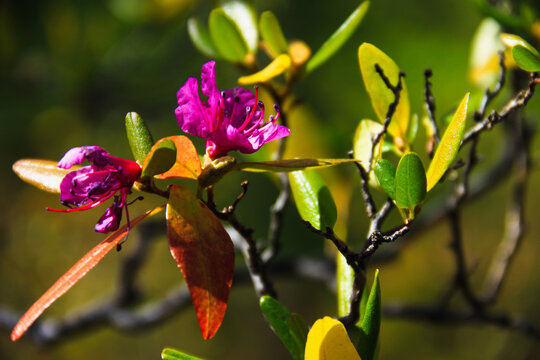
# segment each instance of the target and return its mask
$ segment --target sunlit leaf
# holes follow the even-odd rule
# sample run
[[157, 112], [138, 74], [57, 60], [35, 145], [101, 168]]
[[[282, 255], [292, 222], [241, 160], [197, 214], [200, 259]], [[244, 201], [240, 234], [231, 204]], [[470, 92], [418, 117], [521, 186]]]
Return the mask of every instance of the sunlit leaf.
[[236, 162], [236, 158], [232, 156], [223, 156], [212, 161], [206, 165], [201, 173], [198, 178], [199, 185], [204, 188], [215, 184], [231, 171], [235, 170]]
[[287, 309], [277, 300], [269, 296], [262, 296], [259, 301], [260, 308], [276, 334], [282, 341], [295, 360], [303, 358], [300, 354], [303, 353], [303, 350], [299, 353], [292, 336], [290, 329], [290, 323], [291, 315]]
[[258, 29], [256, 15], [252, 7], [248, 3], [241, 1], [230, 1], [225, 3], [220, 7], [230, 19], [235, 22], [248, 48], [249, 52], [256, 52], [258, 44]]
[[271, 11], [266, 11], [261, 14], [259, 24], [260, 33], [263, 40], [267, 46], [274, 56], [278, 56], [280, 54], [288, 53], [289, 47], [286, 39], [283, 33], [279, 22], [275, 16]]
[[427, 171], [427, 191], [430, 191], [437, 183], [455, 159], [458, 153], [465, 129], [465, 122], [467, 114], [467, 106], [469, 97], [469, 93], [467, 93], [462, 100], [457, 109], [438, 146]]
[[174, 142], [171, 140], [165, 140], [161, 139], [152, 148], [145, 159], [142, 167], [141, 178], [145, 179], [165, 172], [171, 168], [175, 164], [177, 151]]
[[538, 57], [540, 57], [540, 53], [531, 45], [525, 40], [519, 36], [512, 34], [504, 33], [500, 35], [500, 37], [504, 44], [509, 47], [512, 48], [519, 45], [525, 48], [533, 54]]
[[377, 161], [374, 167], [374, 172], [379, 183], [384, 192], [392, 199], [394, 200], [396, 199], [395, 190], [395, 185], [396, 169], [394, 165], [386, 159], [381, 159]]
[[167, 232], [171, 254], [177, 263], [183, 274], [192, 298], [202, 335], [204, 339], [209, 339], [214, 336], [221, 324], [224, 317], [233, 277], [234, 265], [234, 249], [233, 244], [228, 234], [216, 216], [190, 191], [178, 185], [171, 185], [170, 190], [170, 195], [167, 207]]
[[227, 16], [224, 10], [219, 8], [214, 10], [210, 13], [209, 22], [209, 30], [212, 41], [218, 51], [219, 54], [227, 60], [233, 62], [244, 62], [246, 54], [248, 53], [247, 45], [235, 22]]
[[[383, 139], [382, 137], [377, 145], [373, 148], [373, 138], [382, 131], [383, 127], [381, 124], [369, 119], [362, 119], [359, 123], [356, 129], [353, 142], [353, 150], [354, 158], [362, 161], [366, 166], [369, 162], [369, 160], [375, 161], [381, 156]], [[373, 149], [373, 157], [371, 159], [372, 151]]]
[[528, 72], [535, 72], [540, 71], [540, 56], [538, 56], [533, 53], [526, 48], [520, 45], [517, 45], [512, 48], [512, 56], [518, 67]]
[[361, 331], [356, 348], [357, 348], [360, 355], [363, 360], [374, 360], [379, 339], [380, 326], [382, 314], [381, 315], [382, 307], [381, 294], [379, 276], [379, 270], [375, 270], [374, 280], [366, 305], [366, 309], [362, 318], [362, 322], [360, 327]]
[[341, 253], [337, 252], [336, 267], [337, 291], [337, 302], [338, 316], [342, 317], [348, 315], [350, 311], [350, 302], [351, 296], [353, 292], [353, 285], [354, 271], [351, 266], [348, 265], [346, 259]]
[[426, 194], [426, 174], [421, 160], [416, 154], [411, 152], [402, 157], [398, 165], [395, 175], [395, 202], [398, 207], [409, 210], [409, 220], [415, 217], [415, 208], [424, 201]]
[[313, 227], [320, 230], [324, 230], [328, 227], [333, 228], [337, 218], [337, 210], [331, 194], [328, 188], [318, 174], [313, 171], [296, 171], [289, 174], [289, 179], [292, 192], [298, 211], [303, 220], [310, 222]]
[[[15, 341], [19, 339], [39, 316], [56, 300], [65, 293], [102, 260], [104, 256], [117, 246], [118, 243], [123, 240], [127, 233], [127, 225], [124, 225], [106, 238], [85, 255], [71, 268], [61, 277], [33, 304], [21, 318], [14, 328], [11, 334], [11, 340]], [[165, 206], [161, 206], [148, 211], [134, 219], [130, 220], [131, 230], [139, 223], [147, 217], [154, 215], [163, 210]]]
[[[383, 52], [373, 45], [368, 43], [364, 43], [359, 47], [358, 54], [360, 67], [364, 83], [372, 105], [379, 120], [383, 123], [386, 118], [390, 104], [395, 101], [393, 93], [385, 84], [375, 69], [375, 64], [379, 65], [393, 86], [397, 86], [400, 70], [394, 61]], [[389, 134], [396, 138], [404, 138], [407, 132], [409, 121], [410, 109], [408, 90], [403, 78], [399, 103], [389, 126], [388, 130]]]
[[180, 179], [184, 178], [189, 179], [197, 179], [199, 175], [202, 172], [200, 159], [195, 147], [191, 140], [188, 137], [181, 135], [172, 136], [161, 139], [158, 143], [165, 141], [172, 141], [176, 148], [176, 160], [174, 164], [170, 169], [163, 173], [155, 176], [158, 179]]
[[469, 74], [471, 79], [474, 84], [480, 86], [482, 89], [493, 85], [497, 79], [500, 72], [499, 59], [499, 51], [503, 51], [505, 47], [500, 38], [501, 30], [501, 26], [498, 22], [491, 18], [485, 18], [480, 24], [475, 32], [472, 40], [470, 56]]
[[152, 147], [153, 143], [153, 140], [150, 132], [140, 115], [135, 112], [129, 112], [125, 118], [125, 125], [128, 139], [131, 150], [134, 157], [141, 165]]
[[345, 21], [330, 37], [319, 49], [307, 63], [306, 66], [306, 72], [308, 73], [314, 70], [324, 63], [338, 51], [352, 35], [364, 17], [369, 7], [369, 1], [363, 1]]
[[186, 354], [175, 349], [169, 348], [164, 348], [161, 354], [161, 359], [164, 360], [204, 360], [201, 358]]
[[342, 323], [329, 317], [325, 317], [316, 321], [308, 334], [306, 345], [305, 356], [305, 360], [360, 360], [360, 357], [350, 340], [346, 330]]
[[263, 69], [253, 74], [246, 76], [240, 77], [237, 82], [242, 85], [246, 85], [250, 84], [267, 82], [275, 77], [280, 75], [291, 67], [291, 60], [288, 54], [282, 54], [277, 57], [269, 64]]
[[419, 119], [417, 114], [413, 114], [410, 119], [406, 135], [406, 139], [411, 143], [415, 141], [418, 132], [419, 124]]
[[199, 19], [195, 18], [190, 18], [187, 22], [187, 27], [188, 33], [193, 43], [198, 50], [205, 55], [211, 58], [216, 58], [218, 55], [218, 53], [208, 31], [206, 27]]
[[13, 171], [24, 181], [42, 190], [53, 193], [60, 193], [60, 184], [62, 180], [68, 173], [77, 169], [79, 167], [73, 167], [70, 169], [61, 169], [57, 167], [57, 162], [55, 161], [36, 159], [21, 159], [14, 163], [12, 167]]
[[338, 165], [346, 163], [356, 162], [359, 160], [353, 159], [289, 159], [287, 160], [281, 160], [262, 162], [241, 162], [236, 164], [236, 170], [258, 172], [289, 172], [311, 168], [320, 168]]

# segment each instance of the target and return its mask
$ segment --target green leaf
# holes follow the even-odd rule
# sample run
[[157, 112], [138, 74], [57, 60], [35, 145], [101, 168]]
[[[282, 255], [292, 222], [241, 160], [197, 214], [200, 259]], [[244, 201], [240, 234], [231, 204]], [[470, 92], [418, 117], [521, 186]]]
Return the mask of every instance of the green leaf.
[[413, 114], [410, 119], [410, 121], [407, 129], [406, 138], [410, 144], [411, 143], [415, 141], [418, 132], [419, 124], [419, 119], [417, 114]]
[[147, 179], [159, 174], [165, 173], [168, 170], [175, 164], [177, 151], [175, 144], [172, 140], [164, 140], [158, 142], [151, 150], [143, 164], [141, 175], [141, 179]]
[[330, 37], [311, 58], [306, 65], [306, 72], [309, 73], [317, 68], [324, 63], [338, 51], [352, 35], [364, 17], [369, 7], [369, 1], [363, 1], [345, 21]]
[[396, 169], [394, 165], [389, 161], [384, 159], [379, 159], [374, 167], [374, 172], [381, 187], [384, 191], [390, 198], [394, 200], [396, 199], [395, 190], [395, 185]]
[[283, 33], [279, 22], [275, 16], [271, 11], [266, 11], [261, 14], [259, 24], [260, 33], [263, 40], [269, 49], [273, 54], [275, 56], [289, 52], [289, 47], [286, 39]]
[[260, 307], [263, 313], [269, 322], [273, 330], [282, 341], [291, 354], [296, 360], [300, 359], [300, 355], [297, 351], [297, 348], [290, 332], [290, 323], [291, 315], [287, 309], [277, 300], [269, 296], [261, 296], [259, 303]]
[[141, 164], [142, 164], [145, 158], [150, 151], [154, 143], [150, 132], [142, 118], [135, 112], [129, 112], [125, 118], [125, 124], [130, 147], [135, 159]]
[[528, 72], [535, 72], [540, 71], [540, 58], [526, 48], [520, 45], [517, 45], [512, 48], [512, 55], [514, 60], [519, 67], [524, 70]]
[[540, 53], [531, 45], [525, 40], [521, 37], [517, 35], [506, 33], [502, 33], [500, 37], [504, 44], [511, 48], [515, 47], [515, 46], [519, 45], [524, 47], [536, 56], [540, 58]]
[[253, 53], [256, 52], [258, 45], [258, 31], [256, 15], [252, 7], [245, 2], [239, 1], [230, 1], [222, 5], [221, 8], [230, 19], [235, 22], [238, 29], [245, 42], [249, 51]]
[[188, 33], [193, 43], [198, 50], [205, 55], [211, 58], [216, 58], [218, 55], [216, 48], [205, 25], [197, 18], [189, 18], [187, 22], [187, 27]]
[[13, 171], [24, 181], [42, 190], [53, 193], [60, 193], [60, 184], [64, 177], [70, 172], [78, 169], [79, 167], [75, 166], [70, 169], [62, 169], [57, 167], [57, 161], [44, 160], [38, 159], [21, 159], [14, 163], [12, 167]]
[[375, 272], [374, 281], [366, 304], [366, 308], [360, 328], [362, 330], [356, 347], [360, 355], [362, 360], [374, 360], [376, 353], [377, 345], [379, 341], [379, 335], [381, 320], [381, 312], [382, 306], [379, 276], [379, 271], [378, 268]]
[[219, 8], [214, 10], [210, 13], [209, 22], [209, 30], [211, 38], [219, 54], [228, 61], [243, 63], [248, 52], [247, 45], [235, 22], [227, 16], [224, 10]]
[[426, 174], [421, 160], [417, 154], [411, 152], [402, 157], [398, 165], [395, 176], [395, 202], [398, 207], [404, 209], [408, 209], [409, 215], [408, 219], [413, 219], [415, 215], [415, 208], [424, 201], [426, 194]]
[[468, 92], [464, 97], [459, 105], [438, 146], [427, 171], [427, 191], [430, 191], [438, 182], [457, 156], [464, 135], [465, 127], [465, 122], [467, 114], [467, 107], [469, 96]]
[[311, 168], [320, 168], [338, 165], [346, 163], [357, 162], [359, 161], [355, 159], [289, 159], [285, 160], [280, 160], [261, 162], [240, 162], [236, 164], [235, 170], [257, 172], [291, 172]]
[[304, 359], [304, 352], [308, 333], [309, 329], [305, 321], [302, 316], [296, 313], [292, 313], [289, 320], [289, 330], [293, 341], [295, 346], [296, 352], [299, 356], [298, 359]]
[[201, 358], [186, 354], [175, 349], [169, 348], [164, 348], [161, 354], [161, 359], [166, 360], [204, 360]]
[[[397, 85], [400, 69], [390, 57], [373, 45], [368, 43], [363, 43], [359, 48], [358, 53], [359, 63], [364, 83], [372, 105], [380, 122], [384, 124], [388, 110], [390, 104], [394, 102], [394, 97], [393, 93], [385, 84], [375, 69], [375, 64], [379, 65], [393, 86]], [[399, 103], [390, 123], [388, 130], [389, 134], [396, 138], [404, 139], [408, 128], [410, 112], [410, 106], [407, 88], [404, 80], [402, 80], [403, 87], [400, 93], [400, 98]]]
[[333, 228], [337, 218], [337, 210], [334, 201], [330, 192], [319, 175], [313, 171], [297, 171], [289, 174], [289, 178], [293, 196], [299, 213], [303, 220], [310, 222], [312, 226], [319, 230], [323, 230], [327, 227]]

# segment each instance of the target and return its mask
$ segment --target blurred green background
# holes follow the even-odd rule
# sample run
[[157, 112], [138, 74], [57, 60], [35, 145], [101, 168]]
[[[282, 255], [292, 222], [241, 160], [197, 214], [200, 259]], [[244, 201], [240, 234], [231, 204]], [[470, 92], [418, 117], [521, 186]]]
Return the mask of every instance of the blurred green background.
[[[0, 210], [0, 304], [21, 313], [103, 236], [91, 231], [102, 209], [68, 215], [44, 212], [45, 206], [57, 207], [58, 196], [44, 193], [21, 182], [11, 170], [11, 165], [19, 158], [59, 159], [67, 149], [81, 145], [100, 145], [117, 156], [131, 158], [123, 126], [125, 113], [136, 110], [146, 120], [156, 139], [180, 132], [173, 114], [176, 103], [175, 93], [189, 76], [199, 76], [201, 65], [207, 60], [194, 49], [186, 32], [186, 18], [195, 14], [205, 21], [213, 3], [193, 0], [157, 0], [39, 1], [23, 0], [0, 2], [0, 91], [1, 161], [0, 186], [5, 204]], [[333, 58], [294, 89], [303, 104], [291, 114], [291, 125], [297, 145], [294, 156], [343, 157], [352, 146], [352, 135], [360, 118], [374, 118], [358, 69], [357, 48], [365, 40], [384, 50], [406, 71], [412, 111], [422, 115], [423, 71], [429, 67], [435, 72], [432, 80], [439, 118], [452, 109], [466, 91], [472, 90], [467, 74], [470, 40], [482, 18], [472, 1], [374, 0], [364, 21], [347, 45]], [[251, 286], [233, 286], [225, 321], [214, 340], [202, 341], [193, 310], [189, 309], [158, 326], [135, 333], [122, 333], [112, 329], [98, 329], [48, 348], [38, 347], [25, 338], [11, 344], [8, 330], [0, 329], [0, 359], [11, 359], [158, 359], [162, 348], [168, 345], [209, 359], [276, 359], [288, 356], [280, 342], [264, 322]], [[540, 354], [532, 341], [516, 333], [480, 325], [437, 326], [411, 321], [388, 320], [382, 324], [381, 359], [519, 359]], [[436, 301], [450, 283], [454, 268], [447, 223], [441, 223], [420, 235], [392, 262], [381, 265], [383, 300], [428, 304]], [[535, 205], [540, 202], [539, 173], [534, 171], [529, 182], [526, 238], [512, 266], [497, 307], [540, 325], [538, 260], [540, 229]], [[315, 51], [357, 5], [358, 1], [260, 0], [253, 2], [257, 11], [274, 10], [288, 38], [302, 39]], [[483, 198], [467, 205], [463, 214], [465, 248], [473, 285], [480, 285], [501, 233], [509, 185], [508, 181]], [[236, 174], [226, 178], [218, 188], [218, 203], [226, 205], [237, 195], [241, 179], [250, 179], [250, 192], [239, 208], [239, 218], [263, 236], [268, 225], [267, 211], [278, 191], [273, 181], [268, 176]], [[99, 300], [114, 288], [119, 260], [131, 251], [128, 242], [122, 252], [111, 254], [77, 286], [44, 313], [45, 318], [65, 315], [67, 311]], [[326, 314], [335, 315], [335, 296], [321, 283], [280, 278], [274, 281], [281, 300], [293, 311], [301, 313], [309, 323]], [[147, 301], [165, 295], [170, 287], [182, 282], [182, 277], [168, 251], [164, 233], [151, 243], [149, 260], [140, 278]], [[351, 201], [350, 236], [364, 237], [366, 222], [358, 192], [358, 180], [352, 166], [322, 172], [332, 183], [340, 212], [346, 212]], [[305, 231], [294, 208], [289, 205], [284, 232], [282, 258], [304, 255], [321, 256], [329, 253], [322, 240]], [[222, 61], [218, 63], [218, 85], [222, 89], [233, 87], [241, 71]], [[480, 147], [486, 161], [500, 150], [502, 127], [485, 135]], [[540, 108], [537, 94], [526, 112], [538, 121]], [[351, 197], [340, 190], [341, 183], [355, 189]], [[131, 212], [141, 212], [145, 203], [139, 202]]]

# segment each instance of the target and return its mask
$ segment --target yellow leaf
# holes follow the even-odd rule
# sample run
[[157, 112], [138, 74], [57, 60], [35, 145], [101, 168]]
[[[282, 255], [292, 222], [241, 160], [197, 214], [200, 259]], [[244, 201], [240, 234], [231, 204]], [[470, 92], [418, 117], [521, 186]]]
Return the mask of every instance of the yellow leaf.
[[348, 335], [342, 323], [327, 316], [322, 319], [317, 320], [309, 332], [307, 338], [305, 354], [305, 360], [361, 360]]
[[465, 126], [465, 122], [467, 114], [467, 108], [469, 96], [468, 92], [462, 100], [454, 114], [452, 119], [443, 136], [426, 173], [427, 183], [427, 191], [430, 191], [438, 182], [452, 163], [457, 155], [464, 135]]
[[291, 58], [287, 54], [282, 54], [276, 58], [266, 67], [260, 71], [251, 75], [240, 77], [237, 82], [242, 85], [246, 85], [256, 83], [260, 83], [268, 81], [281, 74], [287, 70], [291, 67]]
[[57, 161], [44, 160], [38, 159], [22, 159], [13, 164], [13, 171], [24, 181], [42, 190], [53, 193], [60, 193], [60, 184], [64, 177], [70, 172], [81, 167], [75, 166], [70, 169], [62, 169], [57, 167]]

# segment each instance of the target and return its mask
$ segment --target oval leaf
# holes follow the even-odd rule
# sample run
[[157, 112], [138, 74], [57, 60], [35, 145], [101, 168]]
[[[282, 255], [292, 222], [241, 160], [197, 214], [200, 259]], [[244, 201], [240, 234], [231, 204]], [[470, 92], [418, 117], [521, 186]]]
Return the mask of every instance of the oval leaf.
[[540, 71], [540, 57], [536, 55], [530, 51], [526, 48], [520, 45], [517, 45], [512, 48], [512, 56], [518, 67], [528, 72], [535, 72]]
[[421, 160], [416, 154], [411, 152], [402, 157], [398, 165], [395, 176], [395, 203], [400, 208], [409, 209], [409, 219], [413, 219], [415, 215], [415, 208], [424, 201], [426, 194], [426, 174]]
[[[353, 150], [354, 158], [360, 160], [365, 164], [368, 164], [371, 157], [373, 145], [373, 138], [382, 131], [383, 127], [382, 125], [372, 120], [364, 119], [359, 122], [355, 132], [353, 144]], [[382, 136], [379, 144], [375, 147], [372, 160], [375, 161], [381, 156], [383, 139]]]
[[170, 251], [182, 272], [190, 292], [203, 338], [208, 339], [213, 337], [221, 325], [225, 312], [232, 282], [234, 267], [234, 248], [230, 237], [217, 217], [190, 191], [178, 185], [172, 185], [166, 214], [167, 222], [167, 231]]
[[235, 170], [257, 172], [291, 172], [311, 168], [320, 168], [338, 165], [346, 163], [359, 162], [357, 159], [289, 159], [285, 160], [279, 160], [263, 162], [240, 162], [236, 164]]
[[455, 159], [459, 150], [464, 134], [465, 128], [469, 95], [468, 92], [464, 97], [459, 105], [438, 146], [427, 171], [427, 191], [430, 191], [437, 183]]
[[201, 358], [186, 354], [175, 349], [169, 348], [164, 348], [161, 354], [161, 359], [164, 360], [204, 360]]
[[275, 57], [281, 54], [288, 53], [288, 44], [286, 39], [283, 33], [279, 22], [275, 16], [271, 11], [266, 11], [261, 14], [259, 24], [260, 33], [263, 40], [274, 57]]
[[205, 55], [211, 58], [214, 58], [218, 56], [217, 51], [208, 31], [204, 24], [197, 18], [190, 18], [187, 22], [187, 27], [188, 33], [193, 43], [198, 50]]
[[202, 171], [200, 159], [193, 143], [188, 137], [181, 135], [172, 136], [161, 139], [160, 141], [172, 141], [176, 148], [176, 161], [170, 169], [163, 173], [155, 176], [156, 179], [197, 179]]
[[369, 1], [365, 1], [359, 5], [345, 21], [330, 37], [311, 58], [306, 65], [306, 72], [308, 73], [314, 70], [324, 63], [338, 51], [352, 35], [364, 17], [369, 7]]
[[519, 36], [512, 34], [504, 33], [500, 35], [500, 37], [504, 44], [509, 47], [512, 48], [519, 45], [525, 48], [531, 52], [533, 54], [538, 57], [540, 57], [540, 53], [531, 45], [525, 40]]
[[173, 166], [176, 160], [177, 149], [173, 141], [161, 139], [154, 145], [145, 160], [142, 167], [141, 178], [146, 179], [165, 172]]
[[276, 58], [269, 64], [265, 68], [260, 71], [250, 75], [241, 77], [238, 79], [238, 83], [242, 85], [246, 85], [250, 84], [267, 82], [275, 77], [280, 75], [291, 67], [291, 58], [287, 54], [282, 54]]
[[[375, 64], [378, 64], [383, 70], [385, 75], [394, 86], [397, 84], [400, 70], [394, 61], [383, 52], [373, 45], [368, 43], [364, 43], [359, 47], [358, 54], [360, 67], [364, 83], [372, 105], [379, 120], [384, 124], [388, 110], [390, 104], [394, 102], [394, 96], [391, 90], [387, 88], [380, 76], [375, 69]], [[410, 113], [410, 107], [407, 87], [404, 80], [402, 80], [403, 87], [400, 93], [400, 100], [388, 129], [389, 134], [396, 138], [404, 138], [407, 132]]]
[[329, 317], [325, 317], [322, 319], [317, 320], [309, 332], [306, 343], [305, 356], [305, 360], [331, 360], [335, 359], [360, 360], [360, 356], [351, 342], [346, 330], [342, 323]]
[[245, 2], [239, 1], [230, 1], [223, 4], [221, 8], [230, 19], [234, 21], [250, 52], [256, 52], [258, 44], [258, 30], [255, 12], [251, 6]]
[[[65, 293], [102, 260], [105, 255], [117, 246], [120, 241], [124, 239], [128, 232], [127, 225], [124, 225], [110, 235], [86, 254], [71, 268], [60, 278], [33, 304], [21, 318], [14, 328], [11, 334], [11, 341], [17, 341], [41, 314], [47, 308], [56, 300]], [[146, 217], [154, 215], [163, 210], [164, 206], [161, 206], [148, 211], [130, 221], [131, 230]]]
[[374, 172], [381, 187], [384, 191], [391, 199], [395, 200], [395, 185], [396, 169], [394, 165], [389, 161], [384, 159], [379, 159], [374, 168]]
[[151, 149], [153, 144], [153, 140], [149, 130], [140, 115], [135, 112], [129, 112], [125, 118], [125, 123], [128, 140], [132, 153], [135, 159], [140, 164], [142, 163]]
[[80, 168], [75, 166], [70, 169], [62, 169], [57, 167], [57, 162], [55, 161], [36, 159], [21, 159], [14, 163], [12, 167], [13, 171], [24, 181], [42, 190], [53, 193], [60, 193], [60, 184], [64, 177], [70, 172]]
[[303, 220], [310, 222], [312, 226], [319, 230], [323, 230], [327, 227], [333, 228], [337, 218], [337, 210], [331, 194], [324, 182], [316, 172], [312, 171], [297, 171], [289, 174], [289, 178], [293, 196], [299, 213]]
[[374, 360], [379, 339], [379, 335], [382, 312], [382, 306], [379, 276], [379, 270], [377, 269], [374, 276], [374, 280], [366, 305], [366, 309], [362, 318], [363, 319], [360, 327], [361, 331], [358, 342], [356, 347], [360, 355], [363, 360]]
[[292, 337], [290, 329], [290, 323], [291, 315], [287, 309], [277, 300], [269, 296], [262, 296], [259, 302], [260, 308], [276, 334], [282, 341], [295, 360], [296, 359], [300, 359], [300, 353], [298, 353], [296, 344]]
[[233, 62], [244, 62], [246, 55], [248, 52], [247, 46], [235, 22], [227, 16], [223, 9], [215, 9], [210, 13], [209, 22], [209, 30], [211, 38], [220, 55], [227, 60]]

